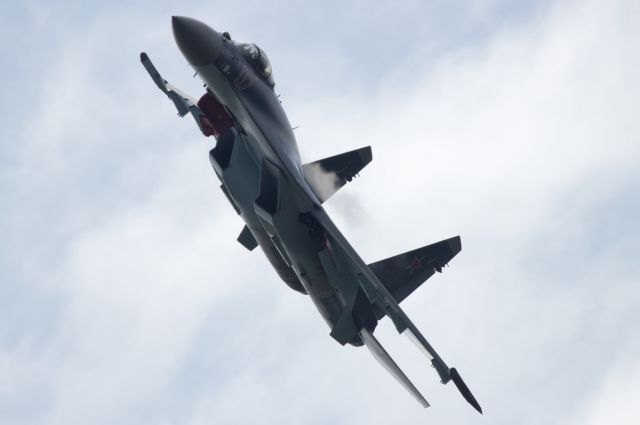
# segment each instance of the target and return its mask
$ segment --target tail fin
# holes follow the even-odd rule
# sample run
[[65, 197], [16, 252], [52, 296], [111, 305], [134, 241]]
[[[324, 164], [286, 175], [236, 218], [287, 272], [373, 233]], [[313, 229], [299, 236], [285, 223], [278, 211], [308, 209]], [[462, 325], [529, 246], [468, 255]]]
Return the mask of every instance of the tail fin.
[[419, 391], [399, 367], [373, 335], [365, 328], [363, 328], [360, 333], [361, 336], [365, 344], [375, 358], [403, 387], [409, 391], [420, 404], [425, 408], [430, 406], [429, 404]]
[[479, 404], [469, 389], [460, 376], [455, 368], [450, 368], [450, 375], [452, 380], [460, 392], [468, 403], [481, 414], [483, 413], [481, 406]]
[[303, 173], [307, 181], [320, 201], [324, 202], [348, 182], [352, 180], [372, 159], [372, 155], [371, 146], [361, 148], [303, 165]]
[[443, 267], [461, 250], [461, 237], [457, 236], [380, 261], [368, 265], [395, 299], [399, 303], [407, 297], [436, 272], [441, 272]]

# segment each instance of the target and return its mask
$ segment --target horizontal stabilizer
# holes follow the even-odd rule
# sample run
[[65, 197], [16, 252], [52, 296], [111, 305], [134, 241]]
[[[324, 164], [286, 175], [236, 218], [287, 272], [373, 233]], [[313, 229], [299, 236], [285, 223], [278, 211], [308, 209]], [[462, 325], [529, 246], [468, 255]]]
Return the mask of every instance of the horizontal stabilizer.
[[249, 228], [245, 225], [237, 239], [237, 241], [250, 251], [251, 251], [257, 247], [258, 243]]
[[363, 328], [360, 333], [361, 336], [365, 344], [376, 359], [394, 378], [410, 392], [424, 408], [431, 406], [399, 367], [373, 335], [365, 328]]
[[348, 182], [352, 180], [372, 159], [372, 149], [368, 146], [303, 165], [303, 173], [307, 181], [320, 201], [324, 202]]
[[461, 238], [457, 236], [452, 238], [445, 240], [367, 265], [393, 296], [398, 303], [402, 301], [437, 271], [441, 272], [443, 267], [461, 250]]

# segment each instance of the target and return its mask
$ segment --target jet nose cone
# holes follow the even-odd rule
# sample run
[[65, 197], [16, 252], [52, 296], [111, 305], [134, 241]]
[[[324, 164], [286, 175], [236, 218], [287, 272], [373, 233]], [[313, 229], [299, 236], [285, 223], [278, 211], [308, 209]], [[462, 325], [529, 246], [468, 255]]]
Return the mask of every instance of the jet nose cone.
[[177, 44], [182, 53], [191, 65], [196, 66], [204, 66], [213, 62], [218, 56], [222, 49], [222, 36], [217, 32], [202, 22], [191, 18], [179, 16], [172, 16], [172, 23], [173, 33]]

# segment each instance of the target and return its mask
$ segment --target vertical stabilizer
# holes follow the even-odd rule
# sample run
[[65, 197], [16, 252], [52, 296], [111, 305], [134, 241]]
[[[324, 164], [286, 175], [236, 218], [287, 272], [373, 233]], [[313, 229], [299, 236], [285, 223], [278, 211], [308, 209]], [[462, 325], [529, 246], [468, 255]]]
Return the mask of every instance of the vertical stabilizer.
[[399, 367], [373, 335], [365, 328], [363, 328], [360, 333], [361, 336], [365, 344], [376, 359], [394, 378], [410, 392], [423, 407], [429, 407], [430, 405], [409, 379]]

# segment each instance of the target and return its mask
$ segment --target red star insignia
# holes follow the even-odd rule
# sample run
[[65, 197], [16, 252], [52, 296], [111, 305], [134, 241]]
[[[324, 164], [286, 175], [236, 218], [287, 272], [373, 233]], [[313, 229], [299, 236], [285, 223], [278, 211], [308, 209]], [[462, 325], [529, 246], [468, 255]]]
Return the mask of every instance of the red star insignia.
[[422, 263], [424, 259], [424, 257], [419, 258], [415, 255], [413, 259], [410, 263], [407, 267], [406, 267], [409, 272], [409, 274], [412, 274], [414, 270], [416, 270], [422, 268]]

